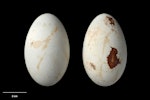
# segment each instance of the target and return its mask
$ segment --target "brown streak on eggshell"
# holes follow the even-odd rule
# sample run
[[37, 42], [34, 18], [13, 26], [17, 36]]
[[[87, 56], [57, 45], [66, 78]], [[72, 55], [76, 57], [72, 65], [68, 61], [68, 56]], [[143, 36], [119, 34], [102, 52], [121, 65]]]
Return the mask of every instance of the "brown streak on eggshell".
[[105, 47], [109, 42], [110, 41], [108, 37], [109, 37], [110, 34], [108, 34], [104, 39], [103, 48], [102, 47], [103, 50], [102, 52], [104, 55]]
[[44, 54], [40, 59], [37, 65], [37, 66], [38, 71], [41, 64], [42, 60], [43, 62]]
[[54, 34], [54, 32], [55, 34], [58, 30], [57, 26], [54, 31], [43, 41], [45, 43], [43, 47], [43, 49], [46, 49], [50, 40], [51, 40], [51, 38]]
[[96, 66], [92, 63], [90, 61], [90, 66], [95, 70], [96, 70]]
[[57, 26], [55, 29], [45, 40], [41, 41], [40, 40], [34, 41], [31, 42], [31, 47], [38, 48], [44, 43], [43, 49], [47, 48], [49, 42], [51, 38], [54, 34], [54, 32], [55, 34], [58, 30]]
[[31, 43], [31, 47], [38, 48], [41, 46], [42, 42], [43, 41], [32, 41]]
[[107, 59], [109, 67], [112, 69], [118, 65], [116, 64], [120, 64], [120, 60], [117, 58], [117, 54], [118, 52], [116, 48], [112, 48], [109, 55], [108, 55]]
[[51, 38], [51, 35], [50, 35], [43, 41], [44, 43], [44, 45], [42, 49], [46, 49]]

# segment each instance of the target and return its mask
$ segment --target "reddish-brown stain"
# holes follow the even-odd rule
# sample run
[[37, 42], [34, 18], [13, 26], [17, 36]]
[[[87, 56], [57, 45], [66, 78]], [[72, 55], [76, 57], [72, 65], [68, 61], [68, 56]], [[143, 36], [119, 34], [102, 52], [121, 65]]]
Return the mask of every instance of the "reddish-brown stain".
[[117, 59], [117, 54], [118, 52], [116, 48], [112, 48], [109, 55], [108, 55], [107, 59], [109, 67], [112, 69], [117, 66], [117, 64], [121, 63], [120, 62], [118, 58]]
[[96, 68], [94, 64], [92, 63], [90, 63], [90, 65], [95, 71], [96, 69]]
[[115, 23], [112, 17], [107, 16], [106, 18], [108, 19], [110, 24], [113, 25], [115, 25]]

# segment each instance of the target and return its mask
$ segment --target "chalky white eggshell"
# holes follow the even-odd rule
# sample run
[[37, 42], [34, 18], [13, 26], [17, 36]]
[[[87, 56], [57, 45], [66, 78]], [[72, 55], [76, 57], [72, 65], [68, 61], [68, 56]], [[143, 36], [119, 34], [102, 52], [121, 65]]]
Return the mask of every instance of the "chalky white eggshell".
[[87, 74], [92, 81], [98, 85], [103, 86], [108, 86], [112, 85], [118, 81], [122, 75], [124, 71], [126, 66], [127, 56], [127, 48], [125, 39], [121, 28], [116, 20], [111, 15], [104, 13], [95, 17], [89, 26], [84, 39], [83, 48], [83, 62], [85, 70]]
[[62, 78], [65, 73], [69, 62], [70, 52], [69, 40], [65, 29], [63, 25], [56, 16], [55, 16], [52, 14], [46, 13], [41, 15], [37, 18], [35, 20], [32, 24], [28, 32], [25, 43], [24, 52], [26, 66], [29, 73], [33, 79], [35, 81], [39, 84], [43, 86], [51, 86], [57, 83]]

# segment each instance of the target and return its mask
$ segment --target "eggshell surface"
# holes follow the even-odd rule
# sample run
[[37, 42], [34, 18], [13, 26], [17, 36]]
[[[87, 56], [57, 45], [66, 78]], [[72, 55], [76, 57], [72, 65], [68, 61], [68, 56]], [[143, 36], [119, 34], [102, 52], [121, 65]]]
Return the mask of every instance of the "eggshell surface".
[[57, 17], [52, 14], [46, 13], [45, 13], [36, 18], [34, 22], [32, 24], [30, 28], [26, 37], [25, 45], [24, 50], [25, 61], [27, 69], [29, 73], [33, 79], [35, 81], [39, 84], [43, 86], [51, 86], [55, 84], [59, 81], [61, 80], [67, 69], [68, 63], [69, 63], [70, 51], [69, 40], [65, 29], [63, 25]]
[[85, 70], [87, 74], [92, 81], [98, 85], [103, 86], [108, 86], [112, 85], [118, 81], [121, 77], [124, 71], [126, 66], [127, 56], [127, 48], [125, 38], [123, 34], [122, 30], [115, 18], [114, 19], [111, 15], [104, 13], [95, 17], [91, 23], [88, 28], [84, 39], [83, 48], [83, 62]]

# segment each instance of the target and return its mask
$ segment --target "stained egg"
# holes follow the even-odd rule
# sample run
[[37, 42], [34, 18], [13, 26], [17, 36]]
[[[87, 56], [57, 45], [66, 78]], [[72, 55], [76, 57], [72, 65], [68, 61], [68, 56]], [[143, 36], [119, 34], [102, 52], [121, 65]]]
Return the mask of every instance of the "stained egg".
[[83, 62], [85, 70], [87, 74], [92, 81], [98, 85], [103, 86], [109, 86], [115, 84], [121, 77], [124, 71], [126, 66], [127, 56], [127, 48], [125, 38], [122, 30], [115, 18], [108, 14], [104, 13], [95, 17], [91, 23], [88, 28], [84, 39], [83, 48]]
[[59, 81], [61, 80], [67, 69], [68, 63], [69, 63], [70, 51], [69, 40], [65, 29], [63, 25], [57, 17], [52, 14], [46, 13], [45, 13], [36, 18], [34, 22], [32, 24], [30, 28], [26, 37], [25, 45], [24, 50], [25, 63], [28, 71], [34, 81], [43, 86], [51, 86], [55, 84]]

